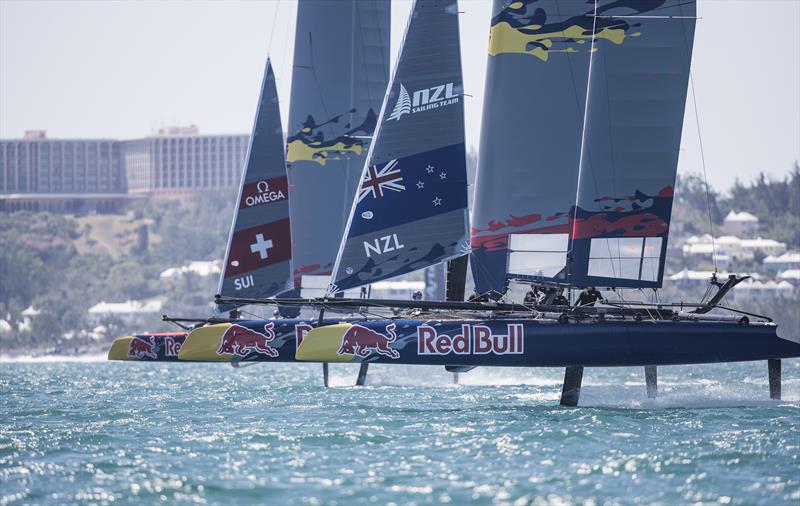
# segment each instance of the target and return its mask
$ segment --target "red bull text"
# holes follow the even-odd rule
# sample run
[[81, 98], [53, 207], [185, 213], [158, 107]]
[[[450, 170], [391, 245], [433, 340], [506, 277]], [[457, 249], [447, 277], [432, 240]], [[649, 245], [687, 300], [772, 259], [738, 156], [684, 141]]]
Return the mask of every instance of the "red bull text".
[[461, 333], [453, 336], [438, 333], [436, 329], [427, 325], [417, 326], [418, 355], [446, 355], [452, 353], [458, 355], [480, 355], [491, 354], [500, 355], [524, 353], [524, 329], [522, 324], [507, 324], [507, 335], [494, 335], [488, 326], [480, 325], [471, 325], [463, 324]]

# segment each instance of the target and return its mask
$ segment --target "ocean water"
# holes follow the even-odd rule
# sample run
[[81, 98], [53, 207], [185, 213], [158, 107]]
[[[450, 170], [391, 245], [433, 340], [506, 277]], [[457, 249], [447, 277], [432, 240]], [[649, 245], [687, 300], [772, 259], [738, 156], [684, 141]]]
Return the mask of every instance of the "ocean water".
[[452, 385], [452, 376], [439, 369], [408, 366], [373, 366], [366, 387], [352, 387], [357, 370], [349, 365], [331, 365], [333, 388], [323, 389], [319, 364], [262, 364], [236, 369], [223, 364], [155, 364], [52, 360], [0, 362], [0, 504], [183, 504], [572, 504], [800, 504], [800, 360], [784, 361], [784, 401], [768, 401], [766, 362], [663, 368], [659, 370], [659, 399], [646, 400], [643, 372], [640, 368], [587, 369], [579, 408], [558, 407], [561, 369], [478, 369], [462, 375], [460, 385]]

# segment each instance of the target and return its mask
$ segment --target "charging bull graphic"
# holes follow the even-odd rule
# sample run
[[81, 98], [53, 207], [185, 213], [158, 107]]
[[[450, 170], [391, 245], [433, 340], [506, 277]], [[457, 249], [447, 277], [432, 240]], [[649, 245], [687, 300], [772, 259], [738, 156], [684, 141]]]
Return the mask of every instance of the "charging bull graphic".
[[153, 359], [157, 359], [157, 356], [155, 343], [155, 339], [152, 335], [147, 339], [135, 336], [131, 339], [128, 354], [129, 357], [142, 359], [146, 357]]
[[354, 323], [344, 334], [342, 340], [342, 344], [336, 355], [342, 355], [346, 354], [357, 355], [363, 358], [367, 357], [373, 351], [377, 353], [394, 359], [398, 359], [400, 355], [396, 350], [390, 348], [388, 345], [396, 340], [395, 328], [397, 326], [393, 323], [386, 326], [387, 336], [371, 329]]
[[273, 330], [274, 322], [269, 322], [264, 327], [266, 333], [261, 333], [246, 327], [236, 324], [231, 325], [222, 336], [220, 345], [217, 351], [217, 355], [230, 354], [234, 354], [240, 357], [244, 357], [253, 352], [276, 358], [279, 354], [277, 350], [267, 344], [275, 339], [275, 334]]

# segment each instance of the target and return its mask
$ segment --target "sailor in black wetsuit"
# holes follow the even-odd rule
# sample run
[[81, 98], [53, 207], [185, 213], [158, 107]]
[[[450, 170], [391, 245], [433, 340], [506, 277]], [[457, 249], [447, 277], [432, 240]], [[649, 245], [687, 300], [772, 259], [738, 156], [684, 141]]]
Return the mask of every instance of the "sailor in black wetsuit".
[[582, 292], [581, 292], [577, 301], [576, 302], [576, 306], [593, 306], [597, 301], [602, 300], [602, 294], [594, 287], [589, 287]]
[[539, 293], [538, 289], [535, 285], [531, 285], [531, 290], [527, 291], [525, 295], [523, 303], [526, 305], [534, 305], [538, 303], [539, 299]]
[[559, 288], [556, 292], [555, 296], [552, 302], [552, 305], [560, 306], [564, 305], [568, 305], [569, 303], [567, 299], [563, 294], [563, 289]]

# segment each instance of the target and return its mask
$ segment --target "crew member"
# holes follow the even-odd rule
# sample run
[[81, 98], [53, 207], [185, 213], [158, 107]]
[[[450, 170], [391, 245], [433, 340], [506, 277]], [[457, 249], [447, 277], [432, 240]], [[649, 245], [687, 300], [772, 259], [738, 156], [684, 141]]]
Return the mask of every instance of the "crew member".
[[535, 284], [531, 284], [531, 289], [525, 295], [523, 303], [526, 305], [534, 305], [538, 303], [540, 298], [540, 294], [539, 290]]
[[421, 291], [415, 291], [412, 296], [412, 300], [415, 301], [421, 301], [423, 296]]
[[602, 300], [602, 294], [594, 287], [589, 287], [581, 292], [575, 306], [593, 306], [597, 301]]
[[560, 306], [563, 305], [567, 305], [569, 304], [567, 299], [563, 294], [563, 290], [562, 288], [558, 288], [556, 292], [555, 296], [552, 302], [552, 305]]

